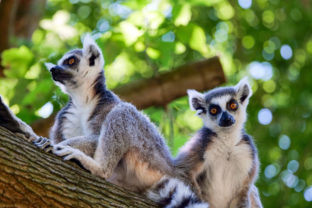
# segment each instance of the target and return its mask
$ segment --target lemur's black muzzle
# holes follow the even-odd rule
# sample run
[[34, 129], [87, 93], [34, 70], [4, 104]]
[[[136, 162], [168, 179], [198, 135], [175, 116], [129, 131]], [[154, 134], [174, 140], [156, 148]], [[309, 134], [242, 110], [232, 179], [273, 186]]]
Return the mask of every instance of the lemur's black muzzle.
[[226, 111], [222, 113], [219, 123], [219, 126], [224, 127], [228, 127], [234, 124], [235, 123], [235, 119], [228, 113]]
[[72, 74], [70, 73], [66, 70], [59, 66], [54, 66], [54, 67], [50, 69], [50, 71], [52, 75], [53, 80], [58, 81], [62, 83], [63, 83], [63, 81], [67, 80], [72, 78]]

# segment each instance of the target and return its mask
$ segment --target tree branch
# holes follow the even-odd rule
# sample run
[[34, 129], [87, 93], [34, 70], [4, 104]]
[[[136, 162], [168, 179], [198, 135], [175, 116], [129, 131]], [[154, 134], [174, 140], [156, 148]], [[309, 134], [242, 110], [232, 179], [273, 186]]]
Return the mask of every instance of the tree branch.
[[135, 207], [148, 208], [157, 207], [157, 205], [144, 197], [139, 195], [122, 189], [105, 181], [105, 180], [90, 174], [73, 163], [64, 161], [55, 155], [43, 152], [34, 145], [17, 135], [0, 126], [0, 207], [36, 207], [40, 208], [49, 207], [123, 207]]
[[[170, 102], [178, 98], [186, 95], [186, 89], [195, 89], [201, 91], [207, 90], [215, 87], [225, 82], [226, 80], [221, 64], [218, 57], [214, 57], [212, 58], [190, 64], [179, 67], [169, 72], [161, 74], [155, 77], [134, 82], [113, 90], [117, 94], [124, 100], [133, 104], [140, 109], [144, 109], [153, 106], [164, 106]], [[37, 135], [48, 136], [48, 131], [53, 124], [55, 114], [46, 119], [39, 120], [31, 125]]]

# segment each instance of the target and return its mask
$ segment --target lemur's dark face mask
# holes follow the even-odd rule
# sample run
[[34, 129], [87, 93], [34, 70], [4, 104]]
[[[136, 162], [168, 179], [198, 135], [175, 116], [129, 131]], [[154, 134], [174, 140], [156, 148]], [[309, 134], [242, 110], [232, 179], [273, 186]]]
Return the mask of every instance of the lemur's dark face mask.
[[54, 67], [50, 69], [51, 74], [54, 81], [57, 81], [63, 84], [67, 80], [69, 80], [73, 78], [73, 75], [68, 71], [61, 67], [57, 65], [55, 66]]
[[229, 127], [236, 123], [234, 116], [230, 114], [233, 113], [235, 113], [238, 109], [239, 105], [237, 101], [234, 99], [232, 99], [226, 103], [226, 108], [224, 111], [219, 105], [215, 104], [210, 104], [209, 109], [209, 114], [211, 118], [217, 122], [220, 127]]
[[77, 70], [79, 63], [80, 60], [75, 56], [70, 56], [70, 57], [66, 59], [62, 62], [61, 66], [57, 65], [51, 68], [50, 71], [52, 75], [53, 80], [56, 81], [61, 82], [59, 83], [65, 84], [65, 81], [72, 80], [73, 78], [73, 73], [70, 72]]

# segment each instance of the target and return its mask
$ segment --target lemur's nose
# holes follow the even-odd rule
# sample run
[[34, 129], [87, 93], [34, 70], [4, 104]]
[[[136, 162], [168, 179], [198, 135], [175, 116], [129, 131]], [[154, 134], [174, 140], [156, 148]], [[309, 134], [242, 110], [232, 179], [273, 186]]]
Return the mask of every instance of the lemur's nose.
[[52, 67], [50, 70], [50, 72], [55, 73], [63, 69], [61, 67], [56, 65], [57, 66]]
[[229, 114], [226, 111], [222, 113], [219, 123], [219, 126], [223, 127], [227, 127], [233, 125], [235, 123], [235, 119]]

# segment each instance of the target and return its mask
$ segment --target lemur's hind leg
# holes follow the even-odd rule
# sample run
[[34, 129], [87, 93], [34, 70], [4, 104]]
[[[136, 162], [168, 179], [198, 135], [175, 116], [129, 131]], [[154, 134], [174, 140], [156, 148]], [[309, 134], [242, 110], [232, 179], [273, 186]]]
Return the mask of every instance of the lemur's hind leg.
[[63, 142], [53, 146], [53, 153], [59, 156], [64, 157], [64, 160], [71, 160], [73, 159], [78, 161], [84, 168], [88, 170], [93, 174], [107, 179], [110, 177], [114, 169], [124, 154], [125, 152], [124, 148], [117, 145], [111, 145], [115, 138], [112, 137], [102, 138], [97, 148], [93, 157], [86, 154], [79, 149], [72, 147], [68, 145], [63, 145]]
[[93, 174], [98, 176], [106, 178], [106, 177], [103, 170], [97, 162], [91, 157], [87, 155], [83, 152], [80, 150], [67, 145], [64, 146], [59, 143], [59, 144], [53, 146], [53, 153], [59, 156], [64, 157], [64, 160], [77, 160], [79, 164], [81, 164], [83, 167], [84, 168], [88, 170]]
[[[128, 141], [128, 137], [124, 135], [125, 133], [124, 131], [122, 135], [118, 134], [120, 129], [124, 124], [109, 121], [105, 123], [101, 131], [101, 134], [98, 140], [98, 144], [96, 149], [94, 155], [88, 155], [78, 148], [80, 146], [70, 147], [76, 142], [73, 140], [77, 138], [70, 139], [54, 145], [53, 151], [56, 155], [64, 157], [64, 160], [69, 160], [74, 159], [78, 160], [83, 167], [88, 170], [93, 174], [105, 178], [109, 178], [120, 160], [129, 148]], [[81, 140], [86, 141], [91, 141], [90, 138], [86, 138], [80, 137]]]
[[134, 139], [138, 137], [138, 126], [142, 121], [139, 120], [138, 115], [134, 108], [127, 105], [121, 105], [115, 107], [109, 114], [103, 124], [100, 135], [98, 139], [98, 144], [93, 157], [88, 156], [80, 150], [69, 146], [62, 142], [54, 146], [54, 150], [53, 151], [56, 155], [63, 156], [65, 160], [73, 159], [77, 159], [82, 165], [85, 168], [94, 174], [105, 178], [109, 178], [112, 175], [113, 171], [127, 151], [132, 147]]

